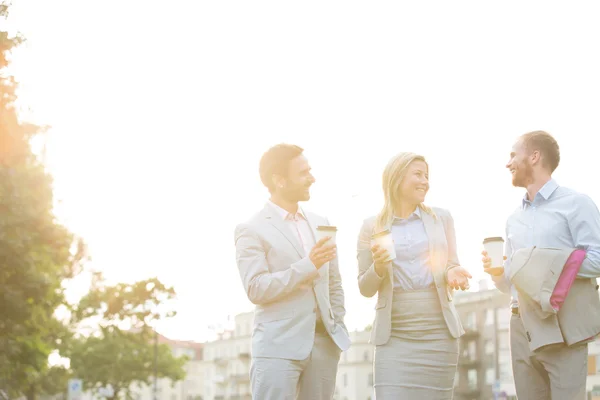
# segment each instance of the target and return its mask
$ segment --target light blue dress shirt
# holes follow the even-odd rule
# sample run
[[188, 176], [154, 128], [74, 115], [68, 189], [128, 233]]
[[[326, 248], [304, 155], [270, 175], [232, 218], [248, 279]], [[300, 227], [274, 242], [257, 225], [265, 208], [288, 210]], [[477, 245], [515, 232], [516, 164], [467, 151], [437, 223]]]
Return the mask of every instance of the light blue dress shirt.
[[404, 219], [395, 217], [391, 226], [391, 231], [395, 246], [396, 258], [393, 262], [394, 290], [416, 290], [428, 288], [433, 284], [433, 277], [429, 261], [429, 240], [423, 223], [421, 219], [421, 212], [418, 207], [408, 218]]
[[517, 290], [509, 282], [510, 271], [510, 259], [515, 251], [525, 247], [580, 248], [586, 250], [587, 254], [578, 274], [578, 278], [595, 278], [600, 277], [600, 213], [596, 205], [588, 196], [558, 185], [555, 180], [551, 179], [539, 191], [532, 202], [525, 196], [520, 207], [509, 217], [506, 226], [505, 254], [507, 259], [504, 264], [505, 270], [503, 276], [493, 278], [497, 288], [506, 293], [510, 292], [512, 296], [511, 307], [518, 307], [518, 302]]

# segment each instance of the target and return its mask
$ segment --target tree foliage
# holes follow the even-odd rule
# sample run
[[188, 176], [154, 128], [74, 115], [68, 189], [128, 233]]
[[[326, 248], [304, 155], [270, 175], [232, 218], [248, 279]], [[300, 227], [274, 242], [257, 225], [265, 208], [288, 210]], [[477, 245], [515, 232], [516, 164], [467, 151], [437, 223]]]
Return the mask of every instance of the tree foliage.
[[[57, 307], [64, 303], [63, 280], [73, 277], [79, 270], [85, 251], [85, 246], [57, 221], [53, 211], [53, 196], [52, 179], [31, 148], [31, 138], [44, 132], [40, 127], [21, 121], [15, 105], [17, 83], [6, 71], [11, 50], [22, 42], [21, 36], [11, 37], [8, 32], [0, 31], [0, 264], [0, 315], [0, 389], [12, 397], [29, 391], [48, 370], [48, 356], [68, 334], [68, 329], [53, 316]], [[0, 6], [0, 19], [7, 16], [8, 8], [4, 4]]]
[[174, 382], [185, 378], [184, 365], [188, 358], [174, 356], [169, 346], [162, 344], [155, 345], [156, 334], [152, 327], [157, 321], [176, 315], [172, 310], [161, 310], [175, 295], [174, 289], [164, 286], [157, 278], [144, 280], [131, 284], [121, 283], [114, 285], [107, 285], [100, 274], [96, 274], [93, 280], [90, 292], [81, 299], [73, 314], [74, 321], [81, 327], [93, 325], [95, 320], [99, 329], [92, 330], [91, 334], [78, 336], [71, 341], [66, 353], [70, 359], [73, 374], [84, 381], [86, 389], [97, 389], [110, 386], [114, 389], [114, 398], [128, 393], [133, 384], [151, 384], [156, 362], [157, 378], [169, 378]]

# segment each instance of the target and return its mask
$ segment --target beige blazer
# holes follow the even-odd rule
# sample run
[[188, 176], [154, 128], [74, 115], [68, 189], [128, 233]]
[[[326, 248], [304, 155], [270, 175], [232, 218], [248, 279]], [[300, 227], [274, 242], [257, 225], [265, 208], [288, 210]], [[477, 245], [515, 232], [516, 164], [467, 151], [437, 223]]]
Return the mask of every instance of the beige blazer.
[[[436, 219], [426, 212], [422, 212], [421, 216], [429, 241], [430, 262], [434, 280], [442, 309], [443, 315], [451, 335], [456, 339], [465, 333], [452, 300], [453, 291], [446, 283], [446, 272], [449, 267], [459, 266], [456, 247], [456, 239], [453, 219], [447, 210], [434, 208], [433, 212], [437, 215]], [[382, 345], [388, 342], [391, 334], [391, 321], [393, 289], [393, 279], [392, 262], [388, 263], [387, 274], [381, 277], [375, 272], [371, 249], [371, 237], [374, 232], [375, 222], [375, 216], [364, 221], [359, 237], [357, 254], [359, 271], [358, 276], [358, 283], [361, 294], [366, 297], [373, 297], [377, 292], [376, 314], [371, 334], [371, 344]]]
[[548, 311], [551, 307], [549, 303], [550, 297], [565, 263], [574, 249], [560, 249], [528, 247], [516, 251], [511, 258], [511, 273], [510, 280], [517, 290], [519, 298], [519, 310], [523, 324], [525, 328], [531, 352], [549, 345], [565, 343], [569, 346], [587, 341], [600, 333], [600, 300], [595, 279], [576, 279], [559, 311], [553, 313]]
[[[317, 310], [319, 311], [328, 334], [342, 351], [350, 347], [349, 335], [344, 323], [345, 310], [344, 305], [344, 296], [337, 258], [317, 270], [310, 260], [296, 237], [272, 207], [268, 205], [248, 222], [237, 226], [235, 230], [235, 240], [237, 264], [244, 288], [250, 301], [255, 304], [254, 325], [252, 337], [252, 356], [303, 360], [307, 358], [313, 348]], [[315, 236], [316, 226], [329, 224], [327, 219], [303, 210]]]

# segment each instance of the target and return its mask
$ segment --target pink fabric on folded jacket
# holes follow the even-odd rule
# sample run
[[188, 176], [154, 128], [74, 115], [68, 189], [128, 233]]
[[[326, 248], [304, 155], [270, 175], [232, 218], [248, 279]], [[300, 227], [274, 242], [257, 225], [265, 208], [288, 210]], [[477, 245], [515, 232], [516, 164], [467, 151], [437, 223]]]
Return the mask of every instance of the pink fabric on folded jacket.
[[585, 250], [579, 249], [573, 251], [567, 260], [551, 296], [550, 301], [551, 306], [557, 311], [558, 311], [564, 302], [584, 260], [586, 256]]

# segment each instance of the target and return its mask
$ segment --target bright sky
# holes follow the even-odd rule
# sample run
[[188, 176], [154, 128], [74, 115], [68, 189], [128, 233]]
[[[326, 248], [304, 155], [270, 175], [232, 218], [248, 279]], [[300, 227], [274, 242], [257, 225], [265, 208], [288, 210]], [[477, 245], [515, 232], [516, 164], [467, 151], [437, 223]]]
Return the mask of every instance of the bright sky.
[[[562, 149], [562, 163], [555, 175], [559, 183], [587, 193], [600, 204], [597, 155], [600, 101], [600, 26], [595, 1], [465, 2], [269, 2], [125, 1], [14, 0], [10, 23], [27, 37], [27, 43], [14, 53], [13, 71], [21, 83], [21, 100], [37, 123], [52, 125], [48, 138], [48, 166], [54, 175], [59, 217], [88, 242], [95, 267], [101, 269], [111, 281], [131, 281], [155, 275], [178, 290], [178, 316], [159, 330], [172, 338], [202, 340], [212, 337], [208, 325], [226, 321], [228, 315], [250, 310], [236, 267], [233, 239], [233, 227], [261, 209], [268, 195], [258, 177], [258, 158], [271, 145], [287, 141], [304, 147], [317, 180], [306, 208], [325, 215], [339, 228], [338, 245], [349, 329], [362, 328], [373, 320], [373, 300], [360, 297], [356, 282], [355, 242], [363, 219], [378, 212], [381, 205], [380, 173], [390, 157], [401, 150], [423, 153], [430, 163], [431, 190], [426, 202], [450, 210], [455, 219], [460, 259], [477, 279], [482, 278], [480, 256], [482, 237], [504, 235], [504, 220], [519, 203], [522, 191], [512, 188], [505, 164], [515, 137], [530, 130], [543, 129], [555, 135]], [[85, 276], [70, 287], [73, 297], [85, 291]]]

